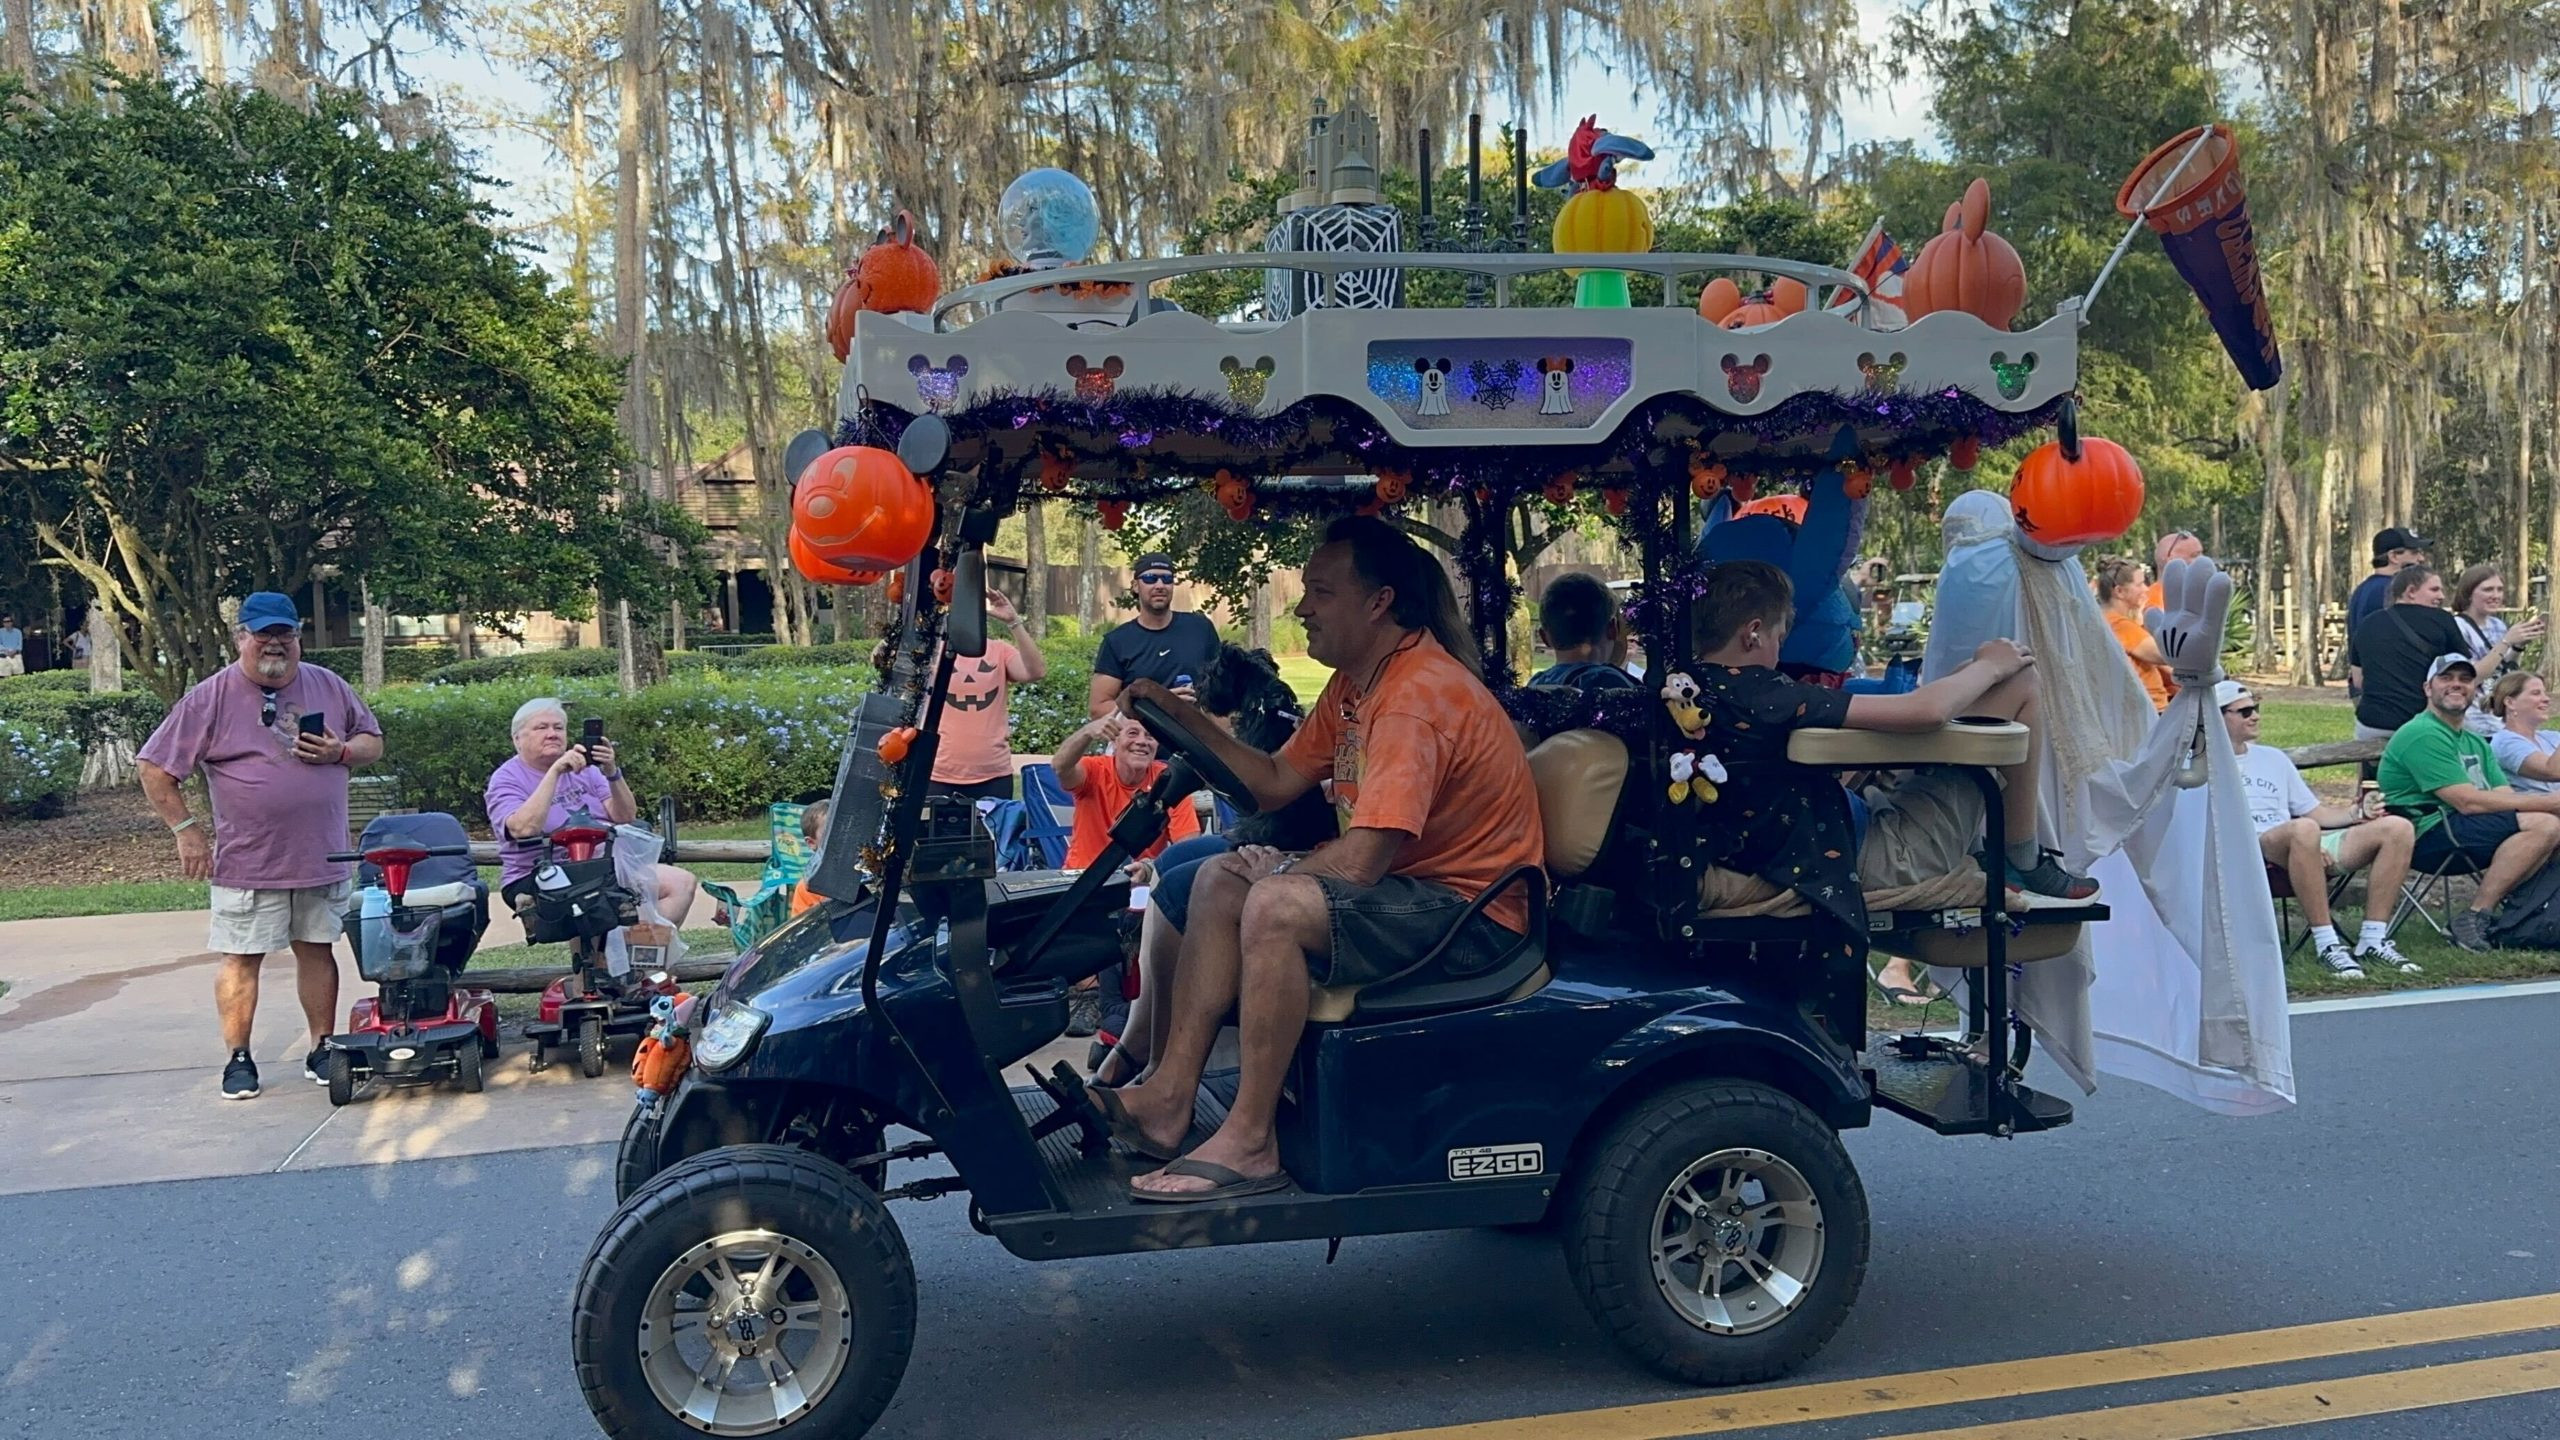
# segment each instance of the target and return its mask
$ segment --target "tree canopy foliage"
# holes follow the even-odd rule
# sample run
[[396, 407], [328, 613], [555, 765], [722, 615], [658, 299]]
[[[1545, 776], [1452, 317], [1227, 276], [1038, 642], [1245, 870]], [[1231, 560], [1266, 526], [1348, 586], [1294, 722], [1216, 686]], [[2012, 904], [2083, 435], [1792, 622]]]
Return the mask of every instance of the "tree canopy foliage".
[[324, 564], [368, 581], [377, 600], [413, 613], [589, 612], [595, 591], [656, 602], [689, 580], [681, 560], [691, 527], [647, 500], [622, 494], [616, 367], [597, 352], [582, 314], [488, 226], [489, 212], [443, 145], [391, 143], [354, 94], [326, 93], [307, 111], [259, 93], [131, 79], [113, 82], [105, 103], [31, 106], [0, 90], [0, 349], [0, 520], [39, 561], [74, 573], [123, 620], [134, 662], [164, 694], [221, 665], [229, 649], [219, 603], [253, 589], [301, 590]]

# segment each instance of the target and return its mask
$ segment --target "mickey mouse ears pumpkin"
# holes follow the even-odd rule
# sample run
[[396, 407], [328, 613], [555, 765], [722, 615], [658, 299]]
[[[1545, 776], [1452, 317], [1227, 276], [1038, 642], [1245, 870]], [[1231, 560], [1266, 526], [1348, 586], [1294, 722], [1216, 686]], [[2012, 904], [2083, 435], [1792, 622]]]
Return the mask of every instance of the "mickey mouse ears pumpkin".
[[1987, 229], [1990, 196], [1986, 180], [1975, 178], [1960, 201], [1947, 209], [1942, 232], [1929, 240], [1905, 275], [1901, 307], [1912, 320], [1940, 311], [1960, 311], [1977, 316], [1995, 330], [2007, 330], [2026, 300], [2026, 285], [2021, 259], [2005, 239]]
[[901, 568], [917, 556], [931, 536], [935, 512], [934, 495], [893, 452], [869, 446], [842, 446], [827, 451], [813, 460], [794, 485], [792, 534], [795, 562], [802, 551], [838, 571], [886, 571]]

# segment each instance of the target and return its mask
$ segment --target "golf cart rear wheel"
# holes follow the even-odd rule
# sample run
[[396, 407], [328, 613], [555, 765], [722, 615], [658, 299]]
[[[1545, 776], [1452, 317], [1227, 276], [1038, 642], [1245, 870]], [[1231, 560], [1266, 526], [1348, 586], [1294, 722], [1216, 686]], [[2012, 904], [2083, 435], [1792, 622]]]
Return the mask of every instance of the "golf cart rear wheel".
[[1797, 1100], [1766, 1086], [1743, 1082], [1703, 1081], [1674, 1086], [1644, 1100], [1618, 1121], [1577, 1177], [1563, 1237], [1569, 1269], [1595, 1322], [1635, 1358], [1666, 1377], [1701, 1385], [1751, 1384], [1784, 1375], [1818, 1350], [1843, 1323], [1862, 1282], [1868, 1251], [1868, 1210], [1861, 1183], [1836, 1134]]
[[756, 1145], [714, 1150], [661, 1173], [615, 1215], [587, 1258], [574, 1293], [572, 1356], [582, 1393], [605, 1432], [619, 1440], [789, 1433], [849, 1440], [866, 1432], [888, 1405], [906, 1369], [915, 1330], [915, 1276], [903, 1238], [876, 1195], [831, 1161], [788, 1147]]
[[463, 1092], [473, 1094], [482, 1093], [485, 1084], [482, 1052], [477, 1040], [464, 1043], [456, 1052], [456, 1079]]
[[605, 1071], [604, 1031], [601, 1018], [590, 1014], [579, 1021], [576, 1031], [576, 1050], [581, 1073], [587, 1078], [598, 1078]]
[[323, 1061], [322, 1071], [329, 1099], [333, 1107], [346, 1106], [354, 1099], [355, 1084], [352, 1057], [347, 1051], [333, 1049], [327, 1053]]

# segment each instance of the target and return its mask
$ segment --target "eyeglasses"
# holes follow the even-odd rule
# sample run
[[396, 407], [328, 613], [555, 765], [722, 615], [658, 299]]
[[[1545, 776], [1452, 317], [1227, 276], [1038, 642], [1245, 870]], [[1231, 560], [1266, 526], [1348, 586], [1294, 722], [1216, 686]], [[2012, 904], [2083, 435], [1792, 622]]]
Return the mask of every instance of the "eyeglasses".
[[2234, 709], [2226, 710], [2226, 714], [2242, 718], [2256, 718], [2260, 712], [2257, 706], [2253, 705]]
[[1174, 575], [1168, 571], [1152, 571], [1136, 576], [1138, 583], [1149, 585], [1171, 585], [1174, 581]]
[[278, 699], [277, 692], [269, 690], [262, 690], [261, 725], [267, 727], [272, 727], [276, 722], [278, 711]]

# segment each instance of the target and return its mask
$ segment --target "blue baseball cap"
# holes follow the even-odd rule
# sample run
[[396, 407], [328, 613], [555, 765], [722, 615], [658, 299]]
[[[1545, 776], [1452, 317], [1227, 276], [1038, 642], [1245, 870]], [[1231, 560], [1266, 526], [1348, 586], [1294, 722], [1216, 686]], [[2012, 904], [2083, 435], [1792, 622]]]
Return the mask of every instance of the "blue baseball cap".
[[238, 623], [243, 628], [255, 633], [282, 626], [299, 631], [302, 619], [293, 598], [280, 592], [262, 591], [244, 597], [239, 610]]

